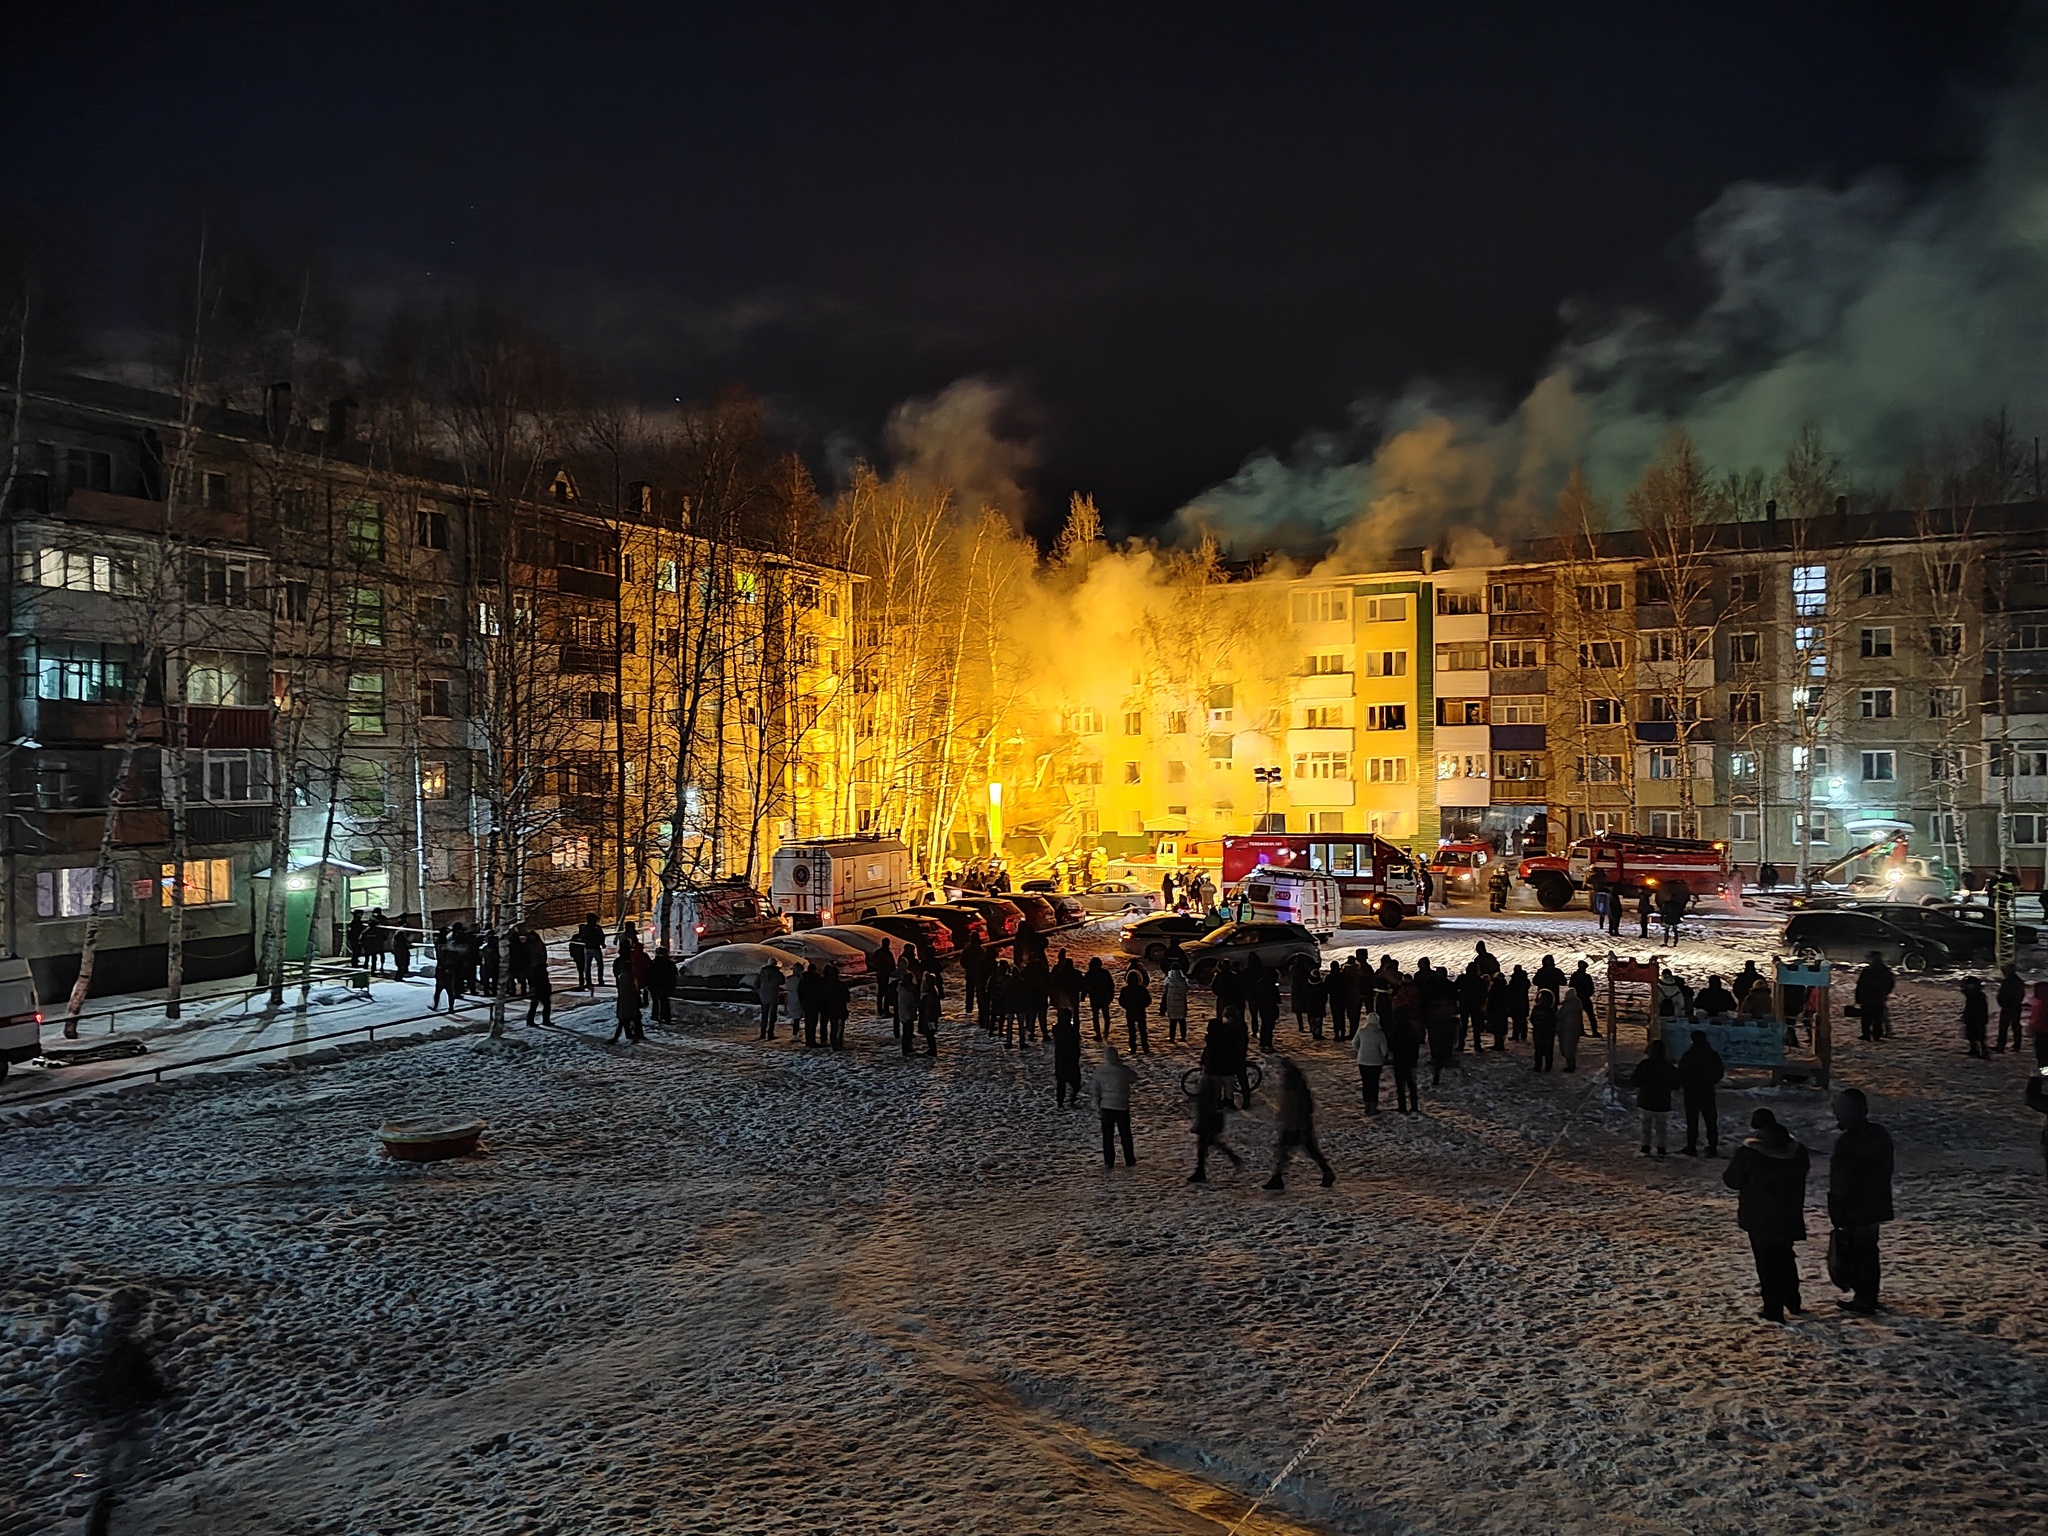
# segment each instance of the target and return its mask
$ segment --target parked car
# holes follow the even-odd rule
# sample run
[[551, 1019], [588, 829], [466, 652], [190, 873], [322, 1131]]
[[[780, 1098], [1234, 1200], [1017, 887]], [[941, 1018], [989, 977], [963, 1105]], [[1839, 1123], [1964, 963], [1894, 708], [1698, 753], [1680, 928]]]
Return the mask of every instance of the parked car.
[[1229, 922], [1210, 933], [1184, 945], [1191, 978], [1199, 984], [1208, 985], [1221, 962], [1228, 960], [1241, 965], [1255, 954], [1267, 968], [1285, 967], [1298, 955], [1304, 954], [1317, 963], [1321, 962], [1321, 947], [1307, 928], [1295, 922]]
[[1028, 921], [1028, 911], [1018, 899], [980, 895], [964, 895], [949, 904], [970, 909], [980, 914], [983, 918], [990, 941], [1000, 943], [1011, 939]]
[[1142, 958], [1156, 965], [1163, 962], [1170, 946], [1178, 942], [1183, 946], [1209, 932], [1217, 924], [1208, 918], [1175, 913], [1161, 913], [1140, 920], [1129, 927], [1122, 936], [1120, 947], [1125, 954]]
[[[1920, 938], [1936, 941], [1948, 949], [1956, 960], [1964, 962], [1990, 962], [1996, 958], [1996, 935], [1989, 912], [1983, 913], [1981, 921], [1972, 921], [1957, 914], [1953, 909], [1903, 902], [1872, 902], [1846, 902], [1832, 910], [1866, 912]], [[2015, 941], [2022, 945], [2034, 943], [2038, 936], [2036, 929], [2019, 929], [2016, 924]]]
[[1052, 931], [1066, 925], [1057, 899], [1040, 893], [1019, 893], [1006, 898], [1020, 908], [1027, 922], [1033, 929], [1041, 932]]
[[42, 1016], [28, 960], [17, 957], [0, 958], [0, 1079], [4, 1079], [11, 1064], [31, 1060], [41, 1054], [40, 1027]]
[[949, 926], [935, 917], [903, 913], [881, 915], [866, 919], [863, 925], [888, 933], [901, 942], [914, 948], [922, 963], [930, 964], [943, 960], [957, 949]]
[[[1989, 954], [1995, 952], [1995, 931], [1991, 911], [1985, 906], [1943, 902], [1925, 904], [1924, 909], [1938, 912], [1952, 919], [1973, 933], [1981, 933], [1988, 948], [1983, 952]], [[2041, 931], [2034, 926], [2014, 923], [2013, 930], [2016, 945], [2025, 948], [2041, 943]]]
[[1087, 920], [1088, 914], [1075, 896], [1064, 894], [1051, 894], [1044, 897], [1054, 908], [1059, 919], [1058, 927], [1077, 926]]
[[761, 944], [734, 943], [715, 946], [686, 958], [681, 962], [678, 991], [684, 996], [724, 998], [742, 1001], [753, 998], [755, 979], [764, 964], [773, 963], [786, 977], [801, 969], [804, 962], [795, 954]]
[[1127, 880], [1106, 880], [1097, 882], [1073, 898], [1084, 911], [1093, 914], [1131, 913], [1140, 914], [1156, 911], [1160, 903], [1159, 890], [1146, 888]]
[[952, 903], [930, 903], [906, 909], [910, 915], [928, 917], [944, 924], [951, 935], [956, 948], [964, 947], [970, 935], [985, 946], [989, 941], [987, 923], [981, 913], [968, 906]]
[[1918, 971], [1950, 964], [1955, 958], [1943, 943], [1911, 932], [1865, 909], [1839, 908], [1800, 910], [1787, 921], [1783, 935], [1784, 945], [1800, 958], [1862, 961], [1873, 950], [1897, 970]]
[[806, 961], [837, 966], [841, 976], [849, 979], [867, 974], [866, 952], [843, 940], [824, 935], [818, 929], [810, 929], [764, 940], [764, 947], [783, 950]]
[[898, 936], [866, 923], [850, 923], [824, 926], [806, 931], [813, 935], [832, 939], [850, 945], [865, 955], [872, 955], [887, 941], [894, 951], [901, 943]]

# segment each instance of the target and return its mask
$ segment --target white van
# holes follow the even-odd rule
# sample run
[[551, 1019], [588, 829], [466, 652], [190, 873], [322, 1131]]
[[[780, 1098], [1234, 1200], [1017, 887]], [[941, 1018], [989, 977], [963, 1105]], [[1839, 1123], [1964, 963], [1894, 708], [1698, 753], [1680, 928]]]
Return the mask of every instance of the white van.
[[0, 1079], [4, 1079], [12, 1064], [33, 1059], [41, 1054], [40, 1039], [41, 1012], [28, 960], [16, 957], [0, 957]]
[[1339, 881], [1327, 873], [1261, 865], [1247, 874], [1238, 887], [1238, 901], [1233, 909], [1240, 907], [1249, 920], [1297, 923], [1319, 939], [1326, 939], [1335, 933], [1340, 923], [1342, 898]]

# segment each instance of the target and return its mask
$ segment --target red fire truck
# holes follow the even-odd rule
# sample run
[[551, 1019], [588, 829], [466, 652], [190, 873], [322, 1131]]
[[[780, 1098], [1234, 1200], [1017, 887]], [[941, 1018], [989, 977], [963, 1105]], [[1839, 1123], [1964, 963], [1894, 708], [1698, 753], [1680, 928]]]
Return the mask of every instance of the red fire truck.
[[1624, 834], [1607, 834], [1574, 842], [1565, 856], [1547, 855], [1524, 859], [1517, 869], [1521, 880], [1535, 888], [1539, 903], [1549, 911], [1567, 908], [1577, 891], [1587, 889], [1597, 870], [1606, 889], [1631, 900], [1646, 886], [1658, 889], [1683, 888], [1694, 897], [1717, 896], [1725, 890], [1733, 869], [1724, 842]]
[[1376, 919], [1385, 929], [1397, 928], [1406, 916], [1420, 909], [1420, 892], [1415, 859], [1405, 850], [1368, 833], [1350, 834], [1333, 833], [1311, 834], [1274, 833], [1224, 837], [1222, 855], [1222, 878], [1226, 887], [1234, 886], [1258, 867], [1294, 868], [1329, 874], [1338, 881], [1343, 916]]

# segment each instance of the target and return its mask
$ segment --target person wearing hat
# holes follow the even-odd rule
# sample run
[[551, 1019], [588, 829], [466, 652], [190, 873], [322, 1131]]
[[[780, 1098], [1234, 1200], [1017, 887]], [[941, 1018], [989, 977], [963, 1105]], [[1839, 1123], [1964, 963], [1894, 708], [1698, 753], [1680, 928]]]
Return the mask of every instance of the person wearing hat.
[[1804, 1204], [1810, 1161], [1808, 1151], [1780, 1124], [1770, 1110], [1759, 1108], [1751, 1118], [1753, 1133], [1736, 1152], [1723, 1176], [1724, 1185], [1738, 1192], [1738, 1223], [1750, 1239], [1762, 1297], [1761, 1318], [1783, 1323], [1787, 1312], [1804, 1313], [1794, 1245], [1805, 1239]]
[[1879, 1311], [1880, 1260], [1879, 1241], [1881, 1224], [1895, 1219], [1892, 1195], [1894, 1148], [1890, 1134], [1869, 1118], [1866, 1096], [1858, 1089], [1846, 1088], [1834, 1096], [1832, 1107], [1842, 1131], [1830, 1156], [1828, 1210], [1832, 1228], [1830, 1273], [1838, 1288], [1853, 1291], [1851, 1299], [1843, 1303], [1845, 1310], [1865, 1314]]

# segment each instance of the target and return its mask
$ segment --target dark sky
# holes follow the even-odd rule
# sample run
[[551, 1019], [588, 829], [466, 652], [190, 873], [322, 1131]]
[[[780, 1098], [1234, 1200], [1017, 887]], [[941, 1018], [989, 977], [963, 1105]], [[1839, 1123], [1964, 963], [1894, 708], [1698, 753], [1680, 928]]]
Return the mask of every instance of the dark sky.
[[14, 195], [60, 206], [94, 253], [111, 313], [129, 245], [207, 199], [275, 232], [316, 237], [367, 303], [454, 288], [512, 296], [563, 342], [602, 358], [651, 401], [746, 381], [817, 454], [832, 440], [873, 448], [890, 404], [975, 373], [1012, 385], [1041, 444], [1040, 521], [1074, 488], [1094, 490], [1115, 527], [1148, 527], [1259, 448], [1284, 449], [1308, 428], [1342, 426], [1348, 405], [1425, 376], [1514, 397], [1560, 338], [1562, 300], [1686, 302], [1679, 253], [1690, 218], [1732, 180], [1842, 178], [1879, 163], [1926, 174], [1967, 150], [1968, 96], [2000, 69], [2011, 8], [1946, 3], [1297, 6], [666, 6], [101, 5], [79, 1], [18, 9], [0, 59], [0, 117]]

